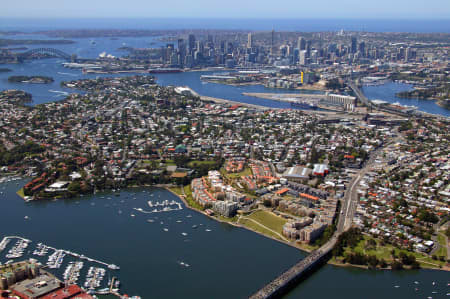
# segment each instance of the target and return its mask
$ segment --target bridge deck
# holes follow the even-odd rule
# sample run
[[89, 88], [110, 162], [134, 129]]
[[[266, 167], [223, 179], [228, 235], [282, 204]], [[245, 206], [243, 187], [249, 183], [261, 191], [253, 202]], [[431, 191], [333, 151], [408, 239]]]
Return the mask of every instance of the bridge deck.
[[276, 296], [291, 282], [299, 278], [304, 272], [309, 270], [326, 255], [331, 251], [334, 246], [336, 238], [332, 238], [330, 241], [317, 250], [313, 251], [306, 257], [272, 281], [266, 285], [256, 293], [249, 297], [251, 299], [262, 299], [271, 298]]

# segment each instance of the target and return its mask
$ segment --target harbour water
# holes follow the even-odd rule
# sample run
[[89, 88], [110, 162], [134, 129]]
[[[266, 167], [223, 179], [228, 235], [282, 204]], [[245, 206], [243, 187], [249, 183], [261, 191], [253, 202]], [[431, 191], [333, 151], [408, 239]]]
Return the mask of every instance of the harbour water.
[[[114, 263], [122, 268], [118, 271], [109, 271], [110, 275], [118, 276], [123, 286], [123, 292], [131, 295], [137, 294], [144, 298], [243, 298], [275, 275], [306, 255], [288, 246], [265, 238], [257, 234], [214, 221], [201, 214], [188, 209], [150, 214], [141, 213], [133, 208], [149, 210], [148, 201], [180, 201], [175, 195], [163, 189], [134, 189], [113, 193], [98, 194], [73, 200], [45, 201], [26, 203], [15, 194], [19, 186], [14, 181], [0, 185], [0, 207], [3, 214], [0, 218], [1, 236], [10, 235], [18, 235], [33, 241], [28, 248], [32, 251], [39, 242], [55, 247], [72, 251], [110, 263]], [[4, 263], [7, 249], [0, 253], [0, 261]], [[65, 264], [56, 272], [62, 274]], [[11, 241], [9, 247], [16, 242]]]
[[[33, 241], [28, 248], [32, 251], [38, 242], [83, 254], [92, 258], [119, 265], [121, 269], [117, 271], [108, 270], [108, 275], [117, 276], [122, 283], [124, 294], [137, 294], [144, 298], [245, 298], [264, 284], [305, 256], [303, 252], [246, 230], [214, 221], [204, 215], [188, 209], [150, 214], [141, 213], [134, 208], [149, 210], [148, 201], [180, 201], [177, 197], [163, 189], [139, 188], [82, 197], [78, 199], [53, 201], [25, 202], [14, 193], [26, 180], [0, 184], [1, 215], [0, 219], [1, 235], [19, 235]], [[448, 272], [423, 270], [398, 272], [365, 270], [327, 265], [314, 274], [290, 293], [288, 298], [428, 298], [443, 298], [450, 291]], [[0, 255], [0, 262], [6, 262], [5, 249]], [[66, 264], [55, 272], [61, 276]], [[80, 282], [84, 283], [85, 272], [81, 272]]]
[[414, 87], [410, 84], [399, 83], [391, 82], [386, 83], [386, 84], [378, 86], [364, 86], [362, 89], [363, 93], [371, 100], [380, 99], [392, 103], [399, 103], [402, 105], [415, 106], [421, 111], [427, 112], [433, 114], [437, 114], [446, 116], [450, 116], [450, 110], [444, 108], [437, 105], [435, 100], [411, 99], [399, 98], [395, 96], [396, 93], [404, 91], [409, 91]]

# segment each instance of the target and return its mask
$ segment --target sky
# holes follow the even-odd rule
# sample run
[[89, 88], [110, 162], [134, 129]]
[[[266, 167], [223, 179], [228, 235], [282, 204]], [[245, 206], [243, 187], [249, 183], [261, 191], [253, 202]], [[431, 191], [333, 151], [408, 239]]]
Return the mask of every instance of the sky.
[[288, 18], [292, 19], [303, 18], [317, 19], [322, 18], [343, 18], [360, 19], [365, 18], [378, 19], [382, 18], [397, 19], [450, 19], [450, 0], [224, 0], [220, 1], [214, 0], [109, 0], [1, 0], [0, 17], [17, 18]]

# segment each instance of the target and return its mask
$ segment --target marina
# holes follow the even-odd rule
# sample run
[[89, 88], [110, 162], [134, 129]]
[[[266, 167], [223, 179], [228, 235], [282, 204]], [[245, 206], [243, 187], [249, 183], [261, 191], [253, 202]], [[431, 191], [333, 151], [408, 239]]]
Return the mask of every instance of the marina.
[[[157, 213], [174, 211], [178, 211], [183, 209], [182, 204], [173, 200], [169, 202], [168, 200], [165, 200], [160, 202], [156, 201], [154, 204], [153, 201], [148, 201], [148, 206], [154, 210], [150, 211], [145, 211], [144, 209], [140, 208], [134, 208], [134, 210], [147, 214]], [[135, 217], [133, 214], [130, 216]]]
[[[17, 240], [4, 257], [9, 260], [4, 264], [10, 264], [16, 261], [14, 259], [24, 259], [28, 252], [29, 253], [37, 258], [47, 257], [47, 262], [39, 261], [46, 268], [55, 270], [60, 269], [65, 262], [66, 257], [76, 258], [76, 260], [69, 261], [62, 275], [64, 281], [69, 284], [75, 284], [79, 280], [81, 271], [86, 263], [97, 264], [105, 268], [91, 266], [86, 276], [85, 287], [93, 293], [102, 286], [102, 282], [107, 270], [118, 270], [121, 268], [114, 264], [110, 264], [67, 250], [59, 249], [46, 245], [40, 242], [36, 244], [36, 248], [32, 251], [25, 251], [32, 242], [31, 240], [18, 236], [5, 236], [0, 243], [0, 252], [6, 249], [12, 240]], [[116, 280], [114, 286], [110, 288], [114, 292], [118, 294], [120, 281]], [[53, 250], [52, 254], [48, 255], [49, 250]]]
[[70, 262], [66, 269], [65, 270], [63, 276], [65, 282], [69, 284], [73, 284], [77, 283], [79, 278], [81, 269], [83, 268], [84, 264], [83, 262]]

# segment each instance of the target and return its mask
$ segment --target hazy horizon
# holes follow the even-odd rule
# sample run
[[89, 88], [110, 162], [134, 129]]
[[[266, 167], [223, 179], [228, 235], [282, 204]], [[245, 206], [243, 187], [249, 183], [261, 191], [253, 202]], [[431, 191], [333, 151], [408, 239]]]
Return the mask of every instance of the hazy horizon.
[[130, 0], [126, 1], [90, 0], [67, 1], [47, 0], [42, 0], [38, 3], [28, 0], [16, 0], [3, 3], [0, 17], [17, 18], [143, 18], [211, 18], [239, 19], [244, 18], [269, 19], [296, 19], [300, 18], [319, 19], [387, 19], [450, 19], [450, 0], [430, 0], [426, 1], [420, 0], [381, 0], [368, 2], [357, 0], [323, 0], [319, 3], [311, 2], [302, 2], [295, 0], [280, 0], [275, 3], [269, 0], [249, 0], [245, 1], [233, 0], [222, 2], [207, 0], [194, 0], [187, 2], [183, 0], [172, 0], [169, 4], [163, 1]]
[[342, 29], [346, 31], [373, 32], [391, 32], [446, 33], [450, 32], [450, 19], [405, 19], [401, 20], [397, 19], [342, 19], [307, 18], [287, 19], [265, 18], [0, 18], [0, 31], [20, 31], [27, 32], [57, 30], [81, 30], [85, 29], [104, 30], [123, 30], [127, 29], [134, 30], [231, 30], [258, 31], [266, 31], [270, 30], [304, 32], [337, 31]]

